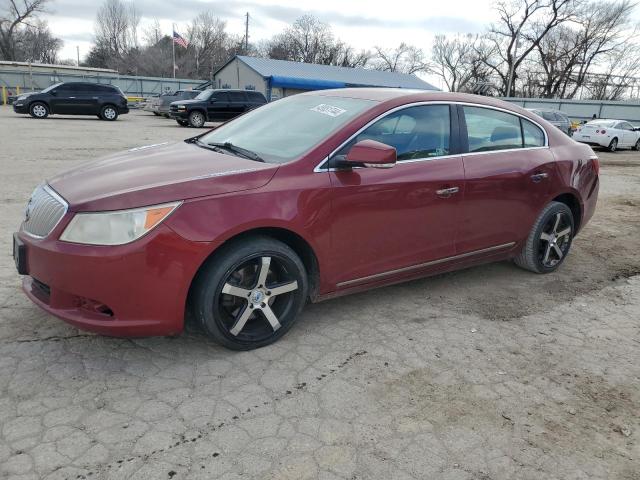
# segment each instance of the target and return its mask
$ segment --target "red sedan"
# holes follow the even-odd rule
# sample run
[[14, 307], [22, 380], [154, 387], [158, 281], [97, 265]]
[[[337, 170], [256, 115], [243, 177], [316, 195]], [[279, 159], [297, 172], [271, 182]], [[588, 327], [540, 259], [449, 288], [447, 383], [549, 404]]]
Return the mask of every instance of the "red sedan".
[[148, 145], [86, 164], [50, 179], [32, 193], [20, 231], [14, 235], [14, 256], [28, 296], [46, 311], [82, 329], [120, 336], [172, 335], [181, 332], [187, 313], [210, 335], [228, 348], [249, 349], [273, 343], [290, 329], [307, 300], [315, 301], [486, 262], [513, 259], [519, 266], [540, 274], [554, 271], [565, 260], [574, 237], [593, 215], [598, 194], [598, 160], [589, 146], [576, 143], [552, 125], [518, 107], [498, 100], [470, 95], [386, 89], [343, 89], [307, 93], [279, 100], [244, 115], [219, 128], [180, 143]]

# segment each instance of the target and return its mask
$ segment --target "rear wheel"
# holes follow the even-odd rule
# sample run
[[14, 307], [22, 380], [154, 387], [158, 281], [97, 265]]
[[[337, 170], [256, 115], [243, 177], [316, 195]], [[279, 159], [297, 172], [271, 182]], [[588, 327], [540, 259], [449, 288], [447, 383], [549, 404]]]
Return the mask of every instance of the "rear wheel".
[[612, 139], [608, 147], [609, 152], [613, 152], [617, 151], [618, 143], [618, 142], [617, 138], [613, 138], [615, 139]]
[[205, 122], [205, 117], [203, 113], [199, 111], [194, 111], [189, 114], [188, 121], [188, 123], [191, 127], [200, 128], [204, 126]]
[[113, 121], [117, 119], [118, 115], [118, 113], [115, 107], [111, 105], [106, 105], [101, 109], [100, 118], [107, 121]]
[[46, 118], [49, 114], [49, 109], [45, 103], [39, 102], [34, 102], [30, 107], [29, 112], [31, 116], [35, 118], [42, 119]]
[[550, 273], [557, 269], [566, 257], [571, 246], [574, 230], [573, 214], [567, 205], [559, 202], [552, 202], [545, 207], [536, 220], [521, 252], [514, 260], [517, 265], [525, 269], [538, 273]]
[[206, 333], [226, 347], [235, 350], [249, 350], [271, 344], [283, 336], [295, 322], [306, 301], [308, 284], [306, 270], [298, 255], [287, 245], [268, 237], [257, 237], [235, 242], [224, 247], [206, 264], [195, 282], [191, 295], [191, 306], [193, 318]]

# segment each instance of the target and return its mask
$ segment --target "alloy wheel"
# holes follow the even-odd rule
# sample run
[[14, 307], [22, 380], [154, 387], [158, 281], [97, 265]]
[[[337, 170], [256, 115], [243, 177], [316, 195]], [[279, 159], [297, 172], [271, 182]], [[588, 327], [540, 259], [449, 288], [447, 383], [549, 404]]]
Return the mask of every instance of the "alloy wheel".
[[198, 128], [203, 126], [205, 122], [204, 116], [199, 112], [195, 112], [190, 115], [190, 123], [193, 127], [197, 127]]
[[618, 143], [617, 139], [614, 138], [611, 142], [608, 148], [610, 152], [615, 152], [617, 149]]
[[46, 108], [42, 105], [38, 105], [33, 106], [32, 111], [33, 113], [36, 117], [41, 118], [45, 117], [47, 113]]
[[214, 306], [228, 335], [240, 341], [261, 342], [267, 339], [284, 325], [280, 324], [294, 306], [296, 292], [299, 286], [288, 266], [286, 259], [275, 256], [258, 256], [242, 263], [229, 272], [219, 290]]
[[105, 118], [109, 120], [113, 120], [116, 116], [116, 112], [112, 107], [108, 107], [104, 110], [103, 114]]
[[562, 260], [568, 252], [570, 246], [572, 233], [571, 220], [566, 213], [559, 212], [550, 217], [541, 232], [538, 253], [538, 258], [544, 268], [552, 268]]

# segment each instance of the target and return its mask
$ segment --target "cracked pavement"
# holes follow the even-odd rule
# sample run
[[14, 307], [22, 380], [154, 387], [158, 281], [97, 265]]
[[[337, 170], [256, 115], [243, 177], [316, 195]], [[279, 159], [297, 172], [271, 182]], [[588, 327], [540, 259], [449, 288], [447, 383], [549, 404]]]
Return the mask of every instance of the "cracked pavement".
[[634, 153], [603, 154], [601, 199], [595, 218], [577, 238], [570, 256], [558, 272], [544, 276], [523, 272], [505, 261], [307, 306], [296, 326], [277, 344], [251, 352], [229, 352], [200, 335], [187, 334], [172, 338], [118, 339], [83, 333], [40, 311], [21, 293], [11, 256], [11, 233], [19, 224], [28, 195], [43, 177], [103, 153], [195, 134], [173, 122], [135, 111], [110, 124], [87, 118], [32, 120], [0, 107], [0, 131], [12, 133], [0, 152], [2, 252], [0, 256], [0, 479], [441, 479], [445, 480], [552, 479], [640, 479], [640, 154]]

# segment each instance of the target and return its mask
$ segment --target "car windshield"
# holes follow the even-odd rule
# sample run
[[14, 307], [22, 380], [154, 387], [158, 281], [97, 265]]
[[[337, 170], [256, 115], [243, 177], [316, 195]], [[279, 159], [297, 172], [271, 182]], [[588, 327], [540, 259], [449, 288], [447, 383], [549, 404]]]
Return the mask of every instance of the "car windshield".
[[62, 85], [62, 82], [55, 84], [48, 87], [42, 90], [41, 93], [46, 93], [56, 88], [61, 85]]
[[213, 90], [209, 89], [210, 90], [205, 90], [198, 94], [195, 98], [195, 99], [200, 100], [208, 100], [209, 98], [212, 94]]
[[200, 142], [223, 144], [229, 142], [235, 146], [255, 152], [268, 163], [284, 163], [297, 158], [317, 145], [328, 136], [357, 116], [377, 103], [371, 100], [313, 95], [295, 95], [262, 106], [224, 125], [200, 138]]

